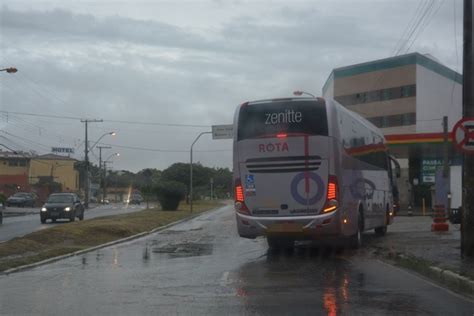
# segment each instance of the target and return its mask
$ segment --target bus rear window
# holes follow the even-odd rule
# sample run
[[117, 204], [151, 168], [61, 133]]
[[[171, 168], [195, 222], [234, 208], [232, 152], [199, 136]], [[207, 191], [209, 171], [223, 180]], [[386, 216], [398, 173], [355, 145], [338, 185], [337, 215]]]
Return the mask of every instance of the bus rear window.
[[288, 136], [302, 134], [328, 136], [328, 130], [326, 110], [324, 101], [271, 101], [267, 103], [262, 103], [245, 105], [240, 109], [238, 125], [238, 140], [267, 137], [276, 137], [283, 134]]

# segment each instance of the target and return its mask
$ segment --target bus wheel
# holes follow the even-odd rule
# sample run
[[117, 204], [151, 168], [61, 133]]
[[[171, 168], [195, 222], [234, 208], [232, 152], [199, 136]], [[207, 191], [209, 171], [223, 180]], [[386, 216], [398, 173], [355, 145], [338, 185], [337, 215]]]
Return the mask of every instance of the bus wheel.
[[384, 236], [386, 234], [389, 221], [389, 211], [386, 211], [386, 215], [385, 224], [384, 226], [375, 228], [374, 230], [376, 235], [379, 236]]
[[358, 226], [356, 234], [355, 234], [350, 237], [349, 244], [350, 248], [354, 249], [358, 249], [361, 248], [362, 244], [362, 234], [364, 225], [364, 221], [362, 213], [362, 211], [359, 211], [358, 222]]
[[290, 249], [294, 247], [294, 240], [286, 238], [278, 237], [267, 237], [267, 239], [268, 247], [271, 249]]

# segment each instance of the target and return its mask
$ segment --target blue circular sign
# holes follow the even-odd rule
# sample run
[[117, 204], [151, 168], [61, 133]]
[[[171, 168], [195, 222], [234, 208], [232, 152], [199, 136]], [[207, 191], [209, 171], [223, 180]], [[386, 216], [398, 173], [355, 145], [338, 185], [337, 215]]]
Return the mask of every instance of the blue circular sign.
[[[323, 197], [324, 189], [324, 185], [323, 181], [320, 176], [313, 172], [303, 172], [296, 175], [293, 179], [291, 183], [291, 193], [293, 198], [299, 203], [303, 205], [311, 204], [315, 204]], [[315, 182], [317, 186], [317, 189], [315, 195], [307, 198], [302, 196], [298, 191], [298, 186], [301, 181], [305, 179], [307, 177]]]

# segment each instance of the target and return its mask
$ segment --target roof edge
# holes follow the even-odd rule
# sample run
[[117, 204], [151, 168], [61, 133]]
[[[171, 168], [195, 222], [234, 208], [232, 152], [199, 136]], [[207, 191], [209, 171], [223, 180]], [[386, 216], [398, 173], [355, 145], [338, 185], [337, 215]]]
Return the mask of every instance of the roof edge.
[[399, 56], [390, 57], [362, 63], [336, 68], [333, 69], [330, 75], [327, 79], [322, 89], [324, 94], [326, 91], [330, 81], [336, 79], [366, 73], [410, 65], [420, 65], [444, 77], [461, 84], [463, 83], [462, 75], [448, 67], [424, 55], [417, 52]]

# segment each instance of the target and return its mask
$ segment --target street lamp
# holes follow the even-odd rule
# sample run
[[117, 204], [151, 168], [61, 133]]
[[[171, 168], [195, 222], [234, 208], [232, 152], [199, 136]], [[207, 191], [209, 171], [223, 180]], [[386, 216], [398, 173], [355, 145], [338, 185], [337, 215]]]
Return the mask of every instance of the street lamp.
[[103, 181], [102, 179], [103, 184], [102, 197], [102, 202], [106, 201], [105, 200], [106, 194], [106, 164], [112, 162], [112, 161], [108, 159], [110, 159], [115, 156], [120, 156], [120, 154], [118, 153], [112, 153], [108, 158], [104, 160], [103, 165], [104, 163], [103, 170], [104, 170], [103, 175]]
[[316, 98], [316, 96], [308, 92], [297, 90], [293, 92], [293, 95], [298, 96], [300, 96], [304, 94], [308, 95], [314, 98]]
[[6, 71], [8, 73], [16, 73], [18, 71], [17, 68], [11, 67], [8, 68], [0, 69], [0, 71]]
[[108, 135], [115, 136], [116, 136], [116, 132], [114, 131], [105, 133], [100, 137], [99, 138], [89, 149], [89, 151], [93, 149], [99, 142], [102, 138]]
[[93, 122], [90, 120], [85, 120], [86, 125], [85, 144], [85, 197], [85, 208], [88, 209], [89, 205], [89, 174], [89, 160], [88, 155], [89, 151], [93, 149], [102, 138], [107, 135], [115, 136], [116, 132], [112, 131], [112, 132], [105, 133], [95, 142], [93, 146], [89, 148], [88, 144], [87, 123], [89, 122]]
[[120, 156], [120, 153], [114, 153], [110, 155], [109, 155], [107, 159], [103, 160], [109, 162], [109, 159], [113, 157], [114, 156], [118, 156], [116, 157]]

